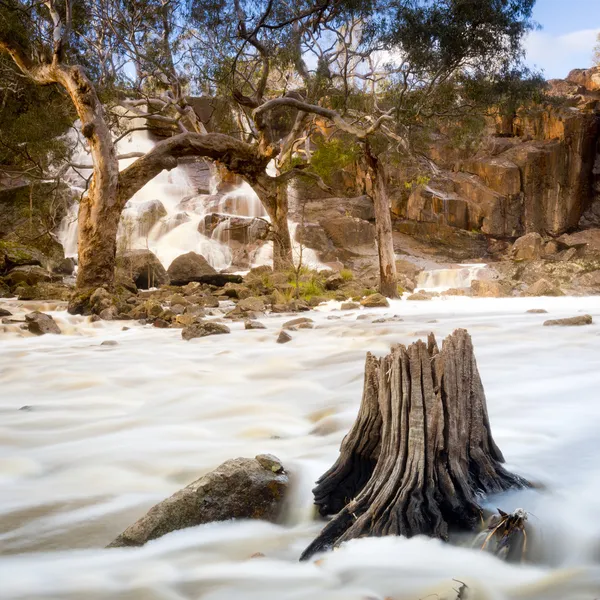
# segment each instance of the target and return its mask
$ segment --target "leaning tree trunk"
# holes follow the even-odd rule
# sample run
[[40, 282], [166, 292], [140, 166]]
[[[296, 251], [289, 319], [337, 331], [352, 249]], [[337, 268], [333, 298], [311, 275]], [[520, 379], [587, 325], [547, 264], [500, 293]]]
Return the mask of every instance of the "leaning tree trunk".
[[333, 467], [321, 477], [314, 491], [315, 501], [322, 515], [338, 513], [303, 554], [302, 559], [351, 539], [364, 536], [402, 535], [410, 537], [419, 533], [447, 540], [450, 528], [474, 530], [482, 519], [479, 496], [529, 486], [527, 481], [506, 471], [501, 465], [504, 460], [491, 435], [485, 396], [473, 351], [471, 339], [466, 330], [459, 329], [445, 339], [441, 353], [431, 333], [427, 344], [420, 340], [407, 348], [401, 345], [394, 346], [390, 354], [380, 359], [367, 355], [363, 398], [356, 423], [342, 443], [339, 458]]
[[293, 266], [292, 246], [288, 223], [288, 203], [287, 182], [279, 183], [267, 176], [263, 176], [252, 185], [269, 216], [271, 224], [271, 234], [273, 241], [273, 270], [278, 271], [284, 271]]
[[380, 277], [379, 290], [385, 297], [395, 298], [399, 297], [393, 240], [390, 203], [387, 193], [383, 169], [378, 158], [370, 153], [368, 147], [366, 152], [368, 173], [371, 180], [372, 194], [374, 206]]

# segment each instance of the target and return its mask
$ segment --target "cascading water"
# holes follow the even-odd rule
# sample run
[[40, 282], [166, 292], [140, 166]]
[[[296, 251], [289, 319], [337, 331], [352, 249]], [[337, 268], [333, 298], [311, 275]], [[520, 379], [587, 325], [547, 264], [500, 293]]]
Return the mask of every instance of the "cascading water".
[[435, 269], [422, 271], [418, 276], [416, 288], [434, 292], [444, 291], [453, 288], [469, 288], [473, 280], [480, 279], [490, 279], [490, 269], [484, 264], [462, 264], [451, 268]]
[[[208, 214], [215, 213], [229, 217], [244, 217], [268, 219], [260, 200], [250, 185], [245, 182], [224, 193], [218, 193], [216, 181], [206, 163], [182, 164], [171, 171], [163, 171], [136, 193], [127, 203], [122, 215], [118, 235], [118, 247], [120, 252], [138, 249], [149, 249], [157, 256], [166, 269], [178, 255], [193, 251], [202, 255], [216, 270], [223, 270], [231, 266], [233, 257], [229, 243], [229, 227], [227, 219], [221, 221], [210, 235], [204, 235], [202, 223]], [[77, 257], [77, 216], [78, 204], [74, 203], [59, 228], [57, 235], [65, 250], [66, 256]], [[147, 131], [136, 131], [117, 143], [118, 154], [149, 151], [155, 143]], [[85, 181], [91, 174], [91, 169], [69, 169], [66, 180], [76, 193], [83, 194]], [[267, 242], [249, 259], [252, 265], [268, 264], [272, 259], [272, 242]], [[72, 159], [75, 164], [90, 164], [91, 160], [80, 135], [72, 134], [78, 148]], [[303, 263], [315, 267], [323, 267], [314, 252], [304, 249], [303, 254]], [[122, 170], [137, 159], [133, 158], [119, 161], [119, 166]], [[198, 187], [207, 189], [210, 194], [198, 194]], [[295, 244], [293, 256], [300, 257], [299, 248]], [[290, 222], [293, 237], [295, 226]]]

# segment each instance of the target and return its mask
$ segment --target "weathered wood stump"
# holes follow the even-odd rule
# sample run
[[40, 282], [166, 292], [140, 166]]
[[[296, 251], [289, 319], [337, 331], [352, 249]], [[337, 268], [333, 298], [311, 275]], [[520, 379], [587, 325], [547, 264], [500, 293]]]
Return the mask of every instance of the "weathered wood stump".
[[482, 523], [482, 510], [478, 501], [484, 495], [530, 486], [527, 481], [506, 471], [501, 464], [504, 460], [491, 435], [484, 391], [477, 367], [470, 336], [466, 330], [459, 329], [445, 339], [441, 352], [432, 333], [427, 344], [420, 340], [408, 347], [395, 345], [390, 354], [380, 359], [367, 354], [363, 398], [357, 419], [342, 443], [338, 460], [319, 480], [314, 490], [315, 502], [322, 515], [336, 515], [303, 554], [301, 560], [354, 538], [365, 536], [401, 535], [410, 537], [419, 533], [446, 540], [450, 529], [473, 530]]

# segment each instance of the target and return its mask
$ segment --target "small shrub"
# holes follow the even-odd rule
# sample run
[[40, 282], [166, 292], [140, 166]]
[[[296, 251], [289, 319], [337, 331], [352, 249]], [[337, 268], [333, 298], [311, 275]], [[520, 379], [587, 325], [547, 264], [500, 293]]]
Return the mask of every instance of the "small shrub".
[[354, 276], [351, 270], [347, 269], [342, 269], [339, 273], [343, 280], [347, 282], [353, 280]]

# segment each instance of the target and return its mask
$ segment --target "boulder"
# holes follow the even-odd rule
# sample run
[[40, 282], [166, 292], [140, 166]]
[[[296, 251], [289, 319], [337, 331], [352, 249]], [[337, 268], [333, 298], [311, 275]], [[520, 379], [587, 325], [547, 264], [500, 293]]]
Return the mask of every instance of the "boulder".
[[260, 298], [256, 297], [249, 297], [238, 301], [237, 307], [240, 311], [247, 312], [262, 312], [266, 309], [264, 301]]
[[432, 299], [433, 297], [432, 295], [422, 290], [412, 294], [407, 297], [407, 300], [412, 301], [427, 301]]
[[194, 252], [189, 252], [176, 258], [171, 264], [167, 272], [172, 284], [182, 286], [195, 281], [199, 281], [204, 275], [215, 275], [217, 272], [206, 260], [203, 256]]
[[216, 273], [214, 274], [210, 274], [204, 275], [198, 278], [197, 281], [205, 284], [212, 285], [216, 287], [222, 287], [226, 285], [231, 283], [236, 284], [241, 284], [243, 280], [242, 276], [233, 274], [221, 273]]
[[589, 325], [593, 323], [592, 315], [584, 315], [567, 318], [551, 320], [548, 320], [543, 323], [544, 326], [578, 326]]
[[61, 330], [51, 316], [38, 311], [33, 312], [25, 315], [25, 319], [27, 324], [27, 329], [32, 333], [36, 335], [53, 334], [60, 334]]
[[340, 307], [340, 310], [355, 310], [360, 308], [360, 304], [355, 302], [343, 302]]
[[118, 262], [121, 272], [129, 276], [139, 289], [148, 289], [152, 287], [157, 287], [169, 283], [169, 278], [164, 268], [157, 257], [149, 250], [142, 249], [128, 251], [118, 257]]
[[375, 246], [375, 226], [369, 222], [359, 218], [348, 216], [342, 216], [333, 218], [320, 220], [320, 224], [327, 236], [332, 242], [336, 248], [341, 248], [353, 254], [360, 254], [365, 253], [361, 250], [361, 246], [370, 251]]
[[12, 316], [12, 313], [6, 309], [0, 308], [0, 317], [7, 317]]
[[338, 289], [345, 284], [344, 278], [338, 273], [334, 273], [328, 277], [325, 281], [325, 289], [327, 290], [334, 291]]
[[190, 484], [170, 497], [151, 508], [149, 512], [117, 537], [108, 547], [112, 548], [119, 547], [141, 546], [150, 540], [155, 539], [174, 531], [207, 523], [237, 519], [257, 519], [276, 522], [281, 514], [282, 506], [289, 483], [288, 477], [279, 459], [269, 455], [258, 455], [255, 459], [238, 458], [227, 461], [211, 472]]
[[290, 335], [285, 331], [281, 330], [277, 338], [276, 343], [280, 344], [284, 344], [289, 342], [292, 340], [292, 336]]
[[586, 229], [588, 230], [581, 231], [571, 234], [562, 235], [558, 240], [560, 243], [569, 248], [581, 249], [586, 256], [591, 256], [596, 257], [600, 256], [600, 229]]
[[45, 269], [39, 266], [31, 265], [17, 266], [10, 270], [4, 278], [5, 281], [9, 286], [14, 287], [20, 284], [31, 285], [35, 285], [41, 282], [48, 282], [53, 280], [53, 276]]
[[311, 319], [306, 317], [299, 317], [286, 322], [282, 325], [282, 329], [285, 329], [293, 331], [302, 328], [310, 328], [314, 327], [313, 323], [315, 322]]
[[200, 321], [192, 324], [192, 325], [185, 327], [182, 331], [182, 338], [185, 340], [190, 340], [195, 338], [213, 335], [226, 334], [230, 333], [230, 329], [223, 324], [212, 321]]
[[511, 255], [514, 260], [539, 260], [544, 254], [544, 244], [542, 236], [538, 233], [528, 233], [515, 241], [511, 249]]
[[70, 257], [62, 259], [52, 266], [52, 271], [57, 274], [67, 276], [73, 275], [76, 263], [74, 258]]
[[260, 322], [255, 320], [249, 320], [249, 319], [244, 321], [244, 326], [245, 330], [267, 329], [266, 328], [266, 326]]
[[367, 308], [378, 307], [389, 307], [389, 301], [382, 294], [377, 293], [364, 297], [360, 302], [361, 305]]
[[495, 297], [495, 298], [508, 296], [510, 292], [510, 288], [508, 284], [504, 282], [495, 280], [473, 280], [471, 283], [471, 294], [476, 297]]
[[560, 296], [564, 295], [562, 291], [557, 286], [545, 279], [540, 279], [526, 289], [526, 296]]

